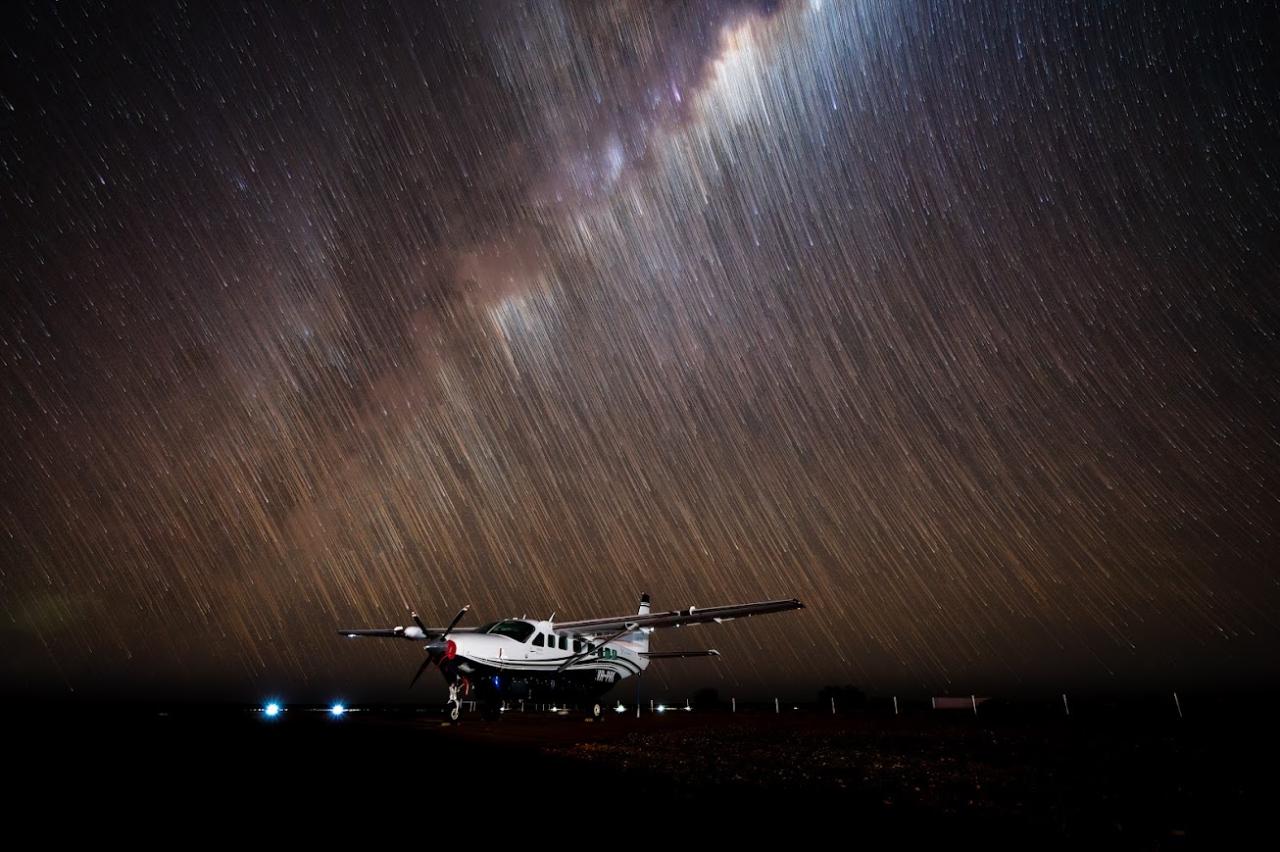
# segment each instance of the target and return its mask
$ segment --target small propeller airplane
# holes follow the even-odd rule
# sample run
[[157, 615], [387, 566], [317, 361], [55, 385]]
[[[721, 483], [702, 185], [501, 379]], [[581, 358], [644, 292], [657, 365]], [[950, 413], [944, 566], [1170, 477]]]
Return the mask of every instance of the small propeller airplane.
[[458, 626], [471, 607], [462, 607], [446, 628], [427, 627], [415, 612], [409, 611], [415, 625], [368, 629], [342, 629], [337, 632], [348, 637], [379, 637], [425, 642], [426, 657], [409, 683], [411, 688], [434, 663], [449, 686], [448, 715], [454, 722], [459, 718], [463, 695], [475, 696], [486, 719], [496, 717], [504, 700], [543, 697], [560, 702], [592, 702], [591, 714], [598, 718], [603, 711], [598, 699], [619, 681], [644, 671], [652, 660], [720, 656], [717, 650], [650, 652], [649, 636], [653, 629], [711, 622], [720, 623], [738, 618], [803, 608], [801, 601], [792, 599], [652, 613], [649, 594], [643, 594], [636, 614], [571, 621], [536, 620], [510, 618], [475, 627]]

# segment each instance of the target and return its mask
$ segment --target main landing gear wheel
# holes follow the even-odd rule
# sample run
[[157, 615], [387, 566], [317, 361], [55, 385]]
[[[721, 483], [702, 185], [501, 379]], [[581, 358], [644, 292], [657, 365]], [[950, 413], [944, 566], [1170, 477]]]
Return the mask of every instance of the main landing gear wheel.
[[602, 708], [599, 703], [595, 703], [592, 708], [591, 713], [593, 719], [597, 719], [601, 718], [602, 714]]

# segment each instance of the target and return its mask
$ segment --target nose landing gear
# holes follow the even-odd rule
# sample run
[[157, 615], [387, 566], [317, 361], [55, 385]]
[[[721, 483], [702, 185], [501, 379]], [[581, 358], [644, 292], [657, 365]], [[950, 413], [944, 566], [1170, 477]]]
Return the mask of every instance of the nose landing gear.
[[460, 684], [457, 680], [449, 685], [449, 697], [446, 703], [446, 713], [449, 719], [454, 722], [459, 720], [461, 712]]

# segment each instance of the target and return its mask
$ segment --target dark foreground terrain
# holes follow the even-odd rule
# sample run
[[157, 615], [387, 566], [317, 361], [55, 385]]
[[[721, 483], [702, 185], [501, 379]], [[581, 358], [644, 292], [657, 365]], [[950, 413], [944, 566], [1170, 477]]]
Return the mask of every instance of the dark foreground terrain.
[[368, 842], [406, 842], [423, 847], [521, 844], [626, 847], [651, 847], [655, 838], [706, 838], [781, 830], [808, 845], [817, 826], [835, 829], [842, 842], [873, 838], [974, 840], [988, 845], [1025, 838], [1056, 848], [1100, 840], [1125, 848], [1198, 848], [1267, 828], [1278, 803], [1274, 775], [1277, 737], [1265, 711], [1233, 717], [1228, 707], [1199, 720], [1144, 714], [1043, 718], [922, 711], [900, 716], [882, 714], [677, 712], [588, 722], [581, 716], [509, 712], [501, 721], [444, 725], [436, 715], [391, 709], [350, 713], [335, 720], [321, 710], [291, 709], [274, 721], [246, 708], [156, 708], [79, 706], [6, 716], [8, 823], [43, 826], [59, 835], [89, 828], [105, 837], [251, 838], [318, 838], [330, 849], [351, 831]]

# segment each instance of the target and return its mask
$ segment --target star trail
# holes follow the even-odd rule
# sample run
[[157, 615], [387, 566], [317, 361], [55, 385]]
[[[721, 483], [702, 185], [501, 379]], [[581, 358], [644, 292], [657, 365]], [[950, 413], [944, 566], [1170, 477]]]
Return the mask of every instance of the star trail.
[[1280, 674], [1280, 358], [1280, 84], [1276, 9], [1267, 3], [834, 0], [547, 3], [35, 4], [0, 31], [0, 254], [5, 272], [0, 320], [0, 688], [12, 694], [178, 694], [254, 698], [268, 690], [401, 696], [415, 651], [340, 641], [335, 626], [405, 624], [407, 604], [439, 623], [468, 602], [479, 621], [514, 615], [582, 617], [630, 612], [644, 590], [660, 609], [798, 596], [804, 612], [655, 636], [655, 647], [717, 646], [723, 658], [654, 670], [657, 682], [744, 691], [856, 683], [866, 689], [1001, 690], [1082, 685], [1109, 689], [1266, 681]]

